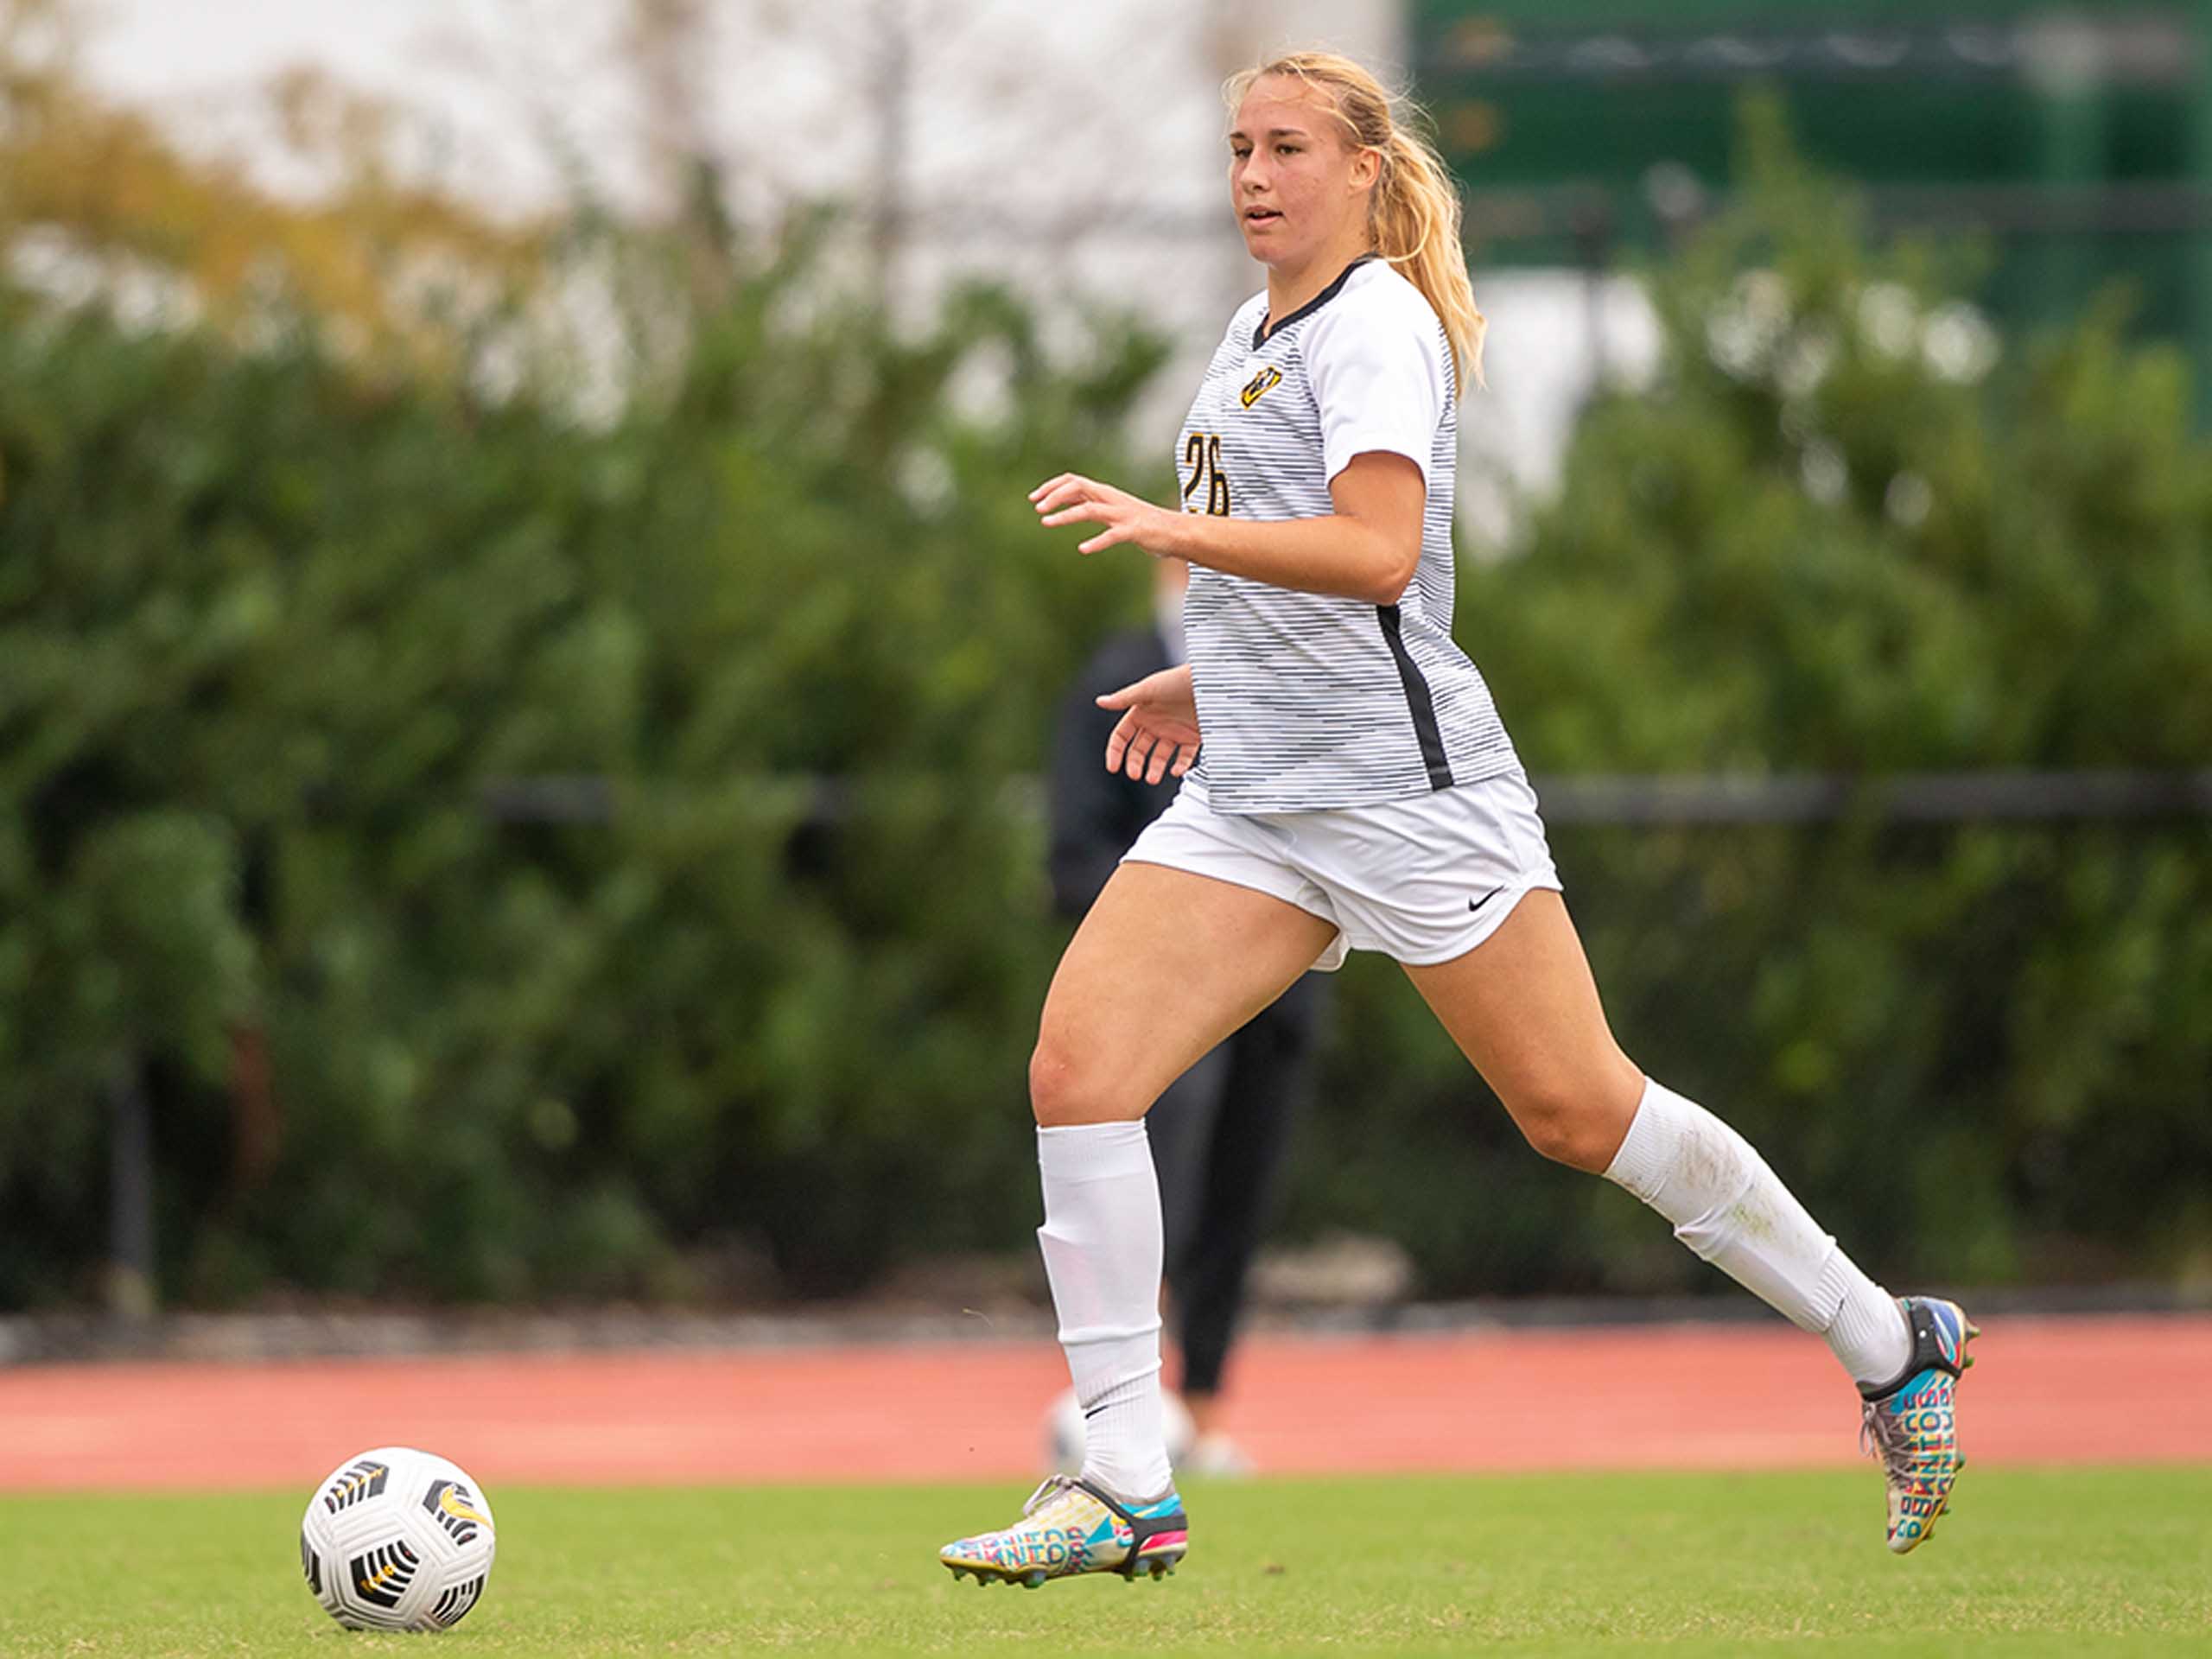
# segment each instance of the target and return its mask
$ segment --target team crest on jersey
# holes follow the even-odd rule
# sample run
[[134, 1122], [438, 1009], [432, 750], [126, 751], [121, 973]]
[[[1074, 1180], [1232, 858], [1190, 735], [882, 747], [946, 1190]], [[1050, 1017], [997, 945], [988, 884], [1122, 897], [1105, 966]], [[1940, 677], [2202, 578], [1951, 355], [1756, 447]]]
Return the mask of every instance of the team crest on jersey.
[[1281, 383], [1283, 378], [1279, 369], [1271, 365], [1262, 368], [1243, 389], [1240, 395], [1243, 407], [1249, 409], [1268, 391]]
[[466, 1545], [474, 1538], [480, 1525], [489, 1525], [488, 1518], [474, 1507], [474, 1499], [466, 1486], [443, 1478], [431, 1484], [422, 1506], [459, 1544]]

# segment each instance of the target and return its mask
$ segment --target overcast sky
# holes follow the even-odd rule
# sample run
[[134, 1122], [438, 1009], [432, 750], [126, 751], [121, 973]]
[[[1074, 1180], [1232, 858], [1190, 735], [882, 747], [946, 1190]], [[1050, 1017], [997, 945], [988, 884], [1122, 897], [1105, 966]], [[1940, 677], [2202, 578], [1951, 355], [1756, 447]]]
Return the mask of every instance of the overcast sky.
[[[903, 30], [909, 42], [906, 167], [922, 188], [1052, 198], [1056, 193], [1187, 208], [1215, 199], [1224, 45], [1257, 29], [1223, 20], [1299, 10], [1209, 0], [1095, 0], [1090, 4], [1001, 0], [706, 0], [711, 40], [695, 85], [720, 146], [792, 188], [863, 190], [875, 168], [883, 43]], [[435, 117], [462, 147], [481, 147], [500, 161], [500, 187], [552, 185], [536, 149], [547, 118], [599, 154], [634, 146], [652, 119], [618, 65], [623, 0], [95, 0], [91, 66], [103, 84], [206, 140], [232, 136], [241, 101], [276, 71], [309, 64]], [[1339, 11], [1389, 10], [1373, 0], [1350, 0]]]

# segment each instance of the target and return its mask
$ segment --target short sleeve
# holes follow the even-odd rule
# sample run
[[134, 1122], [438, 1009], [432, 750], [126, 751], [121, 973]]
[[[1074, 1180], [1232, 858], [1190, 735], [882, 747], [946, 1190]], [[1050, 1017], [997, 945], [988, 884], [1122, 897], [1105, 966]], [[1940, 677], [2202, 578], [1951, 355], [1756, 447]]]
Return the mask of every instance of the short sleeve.
[[1450, 391], [1440, 326], [1426, 302], [1401, 278], [1384, 277], [1348, 291], [1308, 321], [1299, 346], [1319, 409], [1326, 478], [1331, 482], [1359, 454], [1379, 451], [1405, 455], [1421, 468], [1425, 486], [1429, 485], [1434, 442]]

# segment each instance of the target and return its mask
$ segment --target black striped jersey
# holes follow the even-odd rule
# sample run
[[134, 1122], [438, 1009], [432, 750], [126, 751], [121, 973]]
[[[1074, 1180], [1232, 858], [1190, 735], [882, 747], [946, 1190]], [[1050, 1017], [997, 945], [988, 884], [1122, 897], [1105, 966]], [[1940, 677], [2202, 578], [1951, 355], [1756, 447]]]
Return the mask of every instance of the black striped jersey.
[[1418, 572], [1396, 605], [1386, 606], [1295, 591], [1193, 565], [1183, 615], [1204, 742], [1192, 777], [1219, 811], [1287, 811], [1379, 804], [1497, 776], [1520, 766], [1478, 671], [1452, 639], [1455, 573], [1452, 535], [1458, 432], [1448, 335], [1425, 296], [1391, 265], [1370, 255], [1262, 337], [1268, 302], [1264, 291], [1239, 309], [1210, 364], [1178, 443], [1183, 509], [1270, 522], [1326, 516], [1335, 511], [1328, 484], [1358, 454], [1382, 450], [1406, 455], [1422, 468], [1427, 491]]

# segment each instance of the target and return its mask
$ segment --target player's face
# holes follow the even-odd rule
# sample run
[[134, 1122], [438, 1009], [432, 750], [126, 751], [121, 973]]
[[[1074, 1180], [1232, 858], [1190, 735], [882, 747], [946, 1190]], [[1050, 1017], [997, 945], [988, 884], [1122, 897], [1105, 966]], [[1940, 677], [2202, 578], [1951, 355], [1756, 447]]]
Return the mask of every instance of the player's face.
[[1254, 82], [1238, 107], [1230, 136], [1231, 196], [1238, 224], [1252, 257], [1268, 264], [1297, 264], [1343, 239], [1357, 226], [1363, 236], [1375, 169], [1373, 153], [1348, 146], [1341, 123], [1306, 83], [1292, 76], [1268, 76]]

